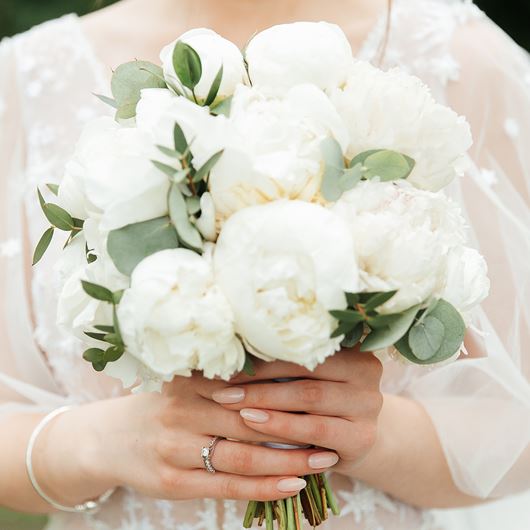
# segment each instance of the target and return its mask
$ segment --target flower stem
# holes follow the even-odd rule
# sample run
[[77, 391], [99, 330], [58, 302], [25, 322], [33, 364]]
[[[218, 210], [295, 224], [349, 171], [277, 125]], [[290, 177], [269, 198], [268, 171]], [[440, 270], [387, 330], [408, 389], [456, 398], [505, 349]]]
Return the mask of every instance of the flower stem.
[[265, 504], [265, 514], [266, 530], [274, 530], [273, 522], [274, 520], [273, 512], [272, 503], [271, 501], [266, 501]]
[[249, 501], [244, 518], [243, 525], [244, 528], [251, 528], [252, 526], [256, 511], [256, 510], [258, 503], [257, 501]]
[[296, 530], [295, 517], [295, 512], [293, 500], [293, 497], [290, 497], [286, 499], [285, 500], [287, 516], [287, 530]]
[[333, 514], [336, 515], [340, 515], [340, 509], [338, 505], [333, 492], [330, 486], [327, 478], [325, 474], [321, 474], [323, 484], [326, 494], [327, 502], [330, 507]]

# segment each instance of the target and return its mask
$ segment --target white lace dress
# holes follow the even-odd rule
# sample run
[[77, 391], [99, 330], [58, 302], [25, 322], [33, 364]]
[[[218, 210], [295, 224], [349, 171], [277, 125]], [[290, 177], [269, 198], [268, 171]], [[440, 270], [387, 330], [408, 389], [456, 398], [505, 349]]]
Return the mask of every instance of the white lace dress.
[[[469, 2], [456, 0], [396, 0], [390, 39], [383, 67], [400, 66], [424, 79], [439, 100], [447, 102], [469, 118], [474, 132], [473, 166], [468, 175], [454, 184], [452, 193], [463, 205], [478, 246], [489, 260], [493, 292], [475, 319], [482, 355], [433, 370], [390, 364], [385, 367], [383, 391], [411, 396], [423, 404], [434, 422], [456, 483], [463, 491], [485, 498], [515, 494], [530, 488], [530, 390], [529, 315], [527, 302], [530, 298], [530, 142], [530, 65], [526, 54]], [[109, 110], [91, 94], [107, 92], [109, 74], [98, 61], [77, 17], [71, 14], [4, 41], [0, 45], [0, 273], [0, 421], [15, 410], [50, 409], [65, 403], [80, 403], [120, 394], [120, 387], [96, 373], [81, 358], [79, 346], [55, 326], [57, 278], [53, 269], [54, 255], [49, 255], [36, 267], [29, 283], [27, 256], [45, 227], [35, 194], [36, 185], [60, 181], [65, 162], [85, 121]], [[504, 501], [512, 504], [442, 514], [417, 510], [363, 484], [338, 476], [332, 477], [343, 506], [341, 517], [332, 519], [324, 528], [369, 530], [488, 529], [488, 521], [503, 521], [497, 528], [517, 530], [530, 529], [530, 508], [524, 509], [522, 500]], [[52, 515], [49, 530], [239, 530], [243, 503], [203, 500], [172, 502], [145, 498], [129, 490], [120, 490], [97, 515]], [[383, 19], [370, 33], [358, 57], [374, 61], [383, 35]], [[59, 244], [51, 252], [60, 252]]]

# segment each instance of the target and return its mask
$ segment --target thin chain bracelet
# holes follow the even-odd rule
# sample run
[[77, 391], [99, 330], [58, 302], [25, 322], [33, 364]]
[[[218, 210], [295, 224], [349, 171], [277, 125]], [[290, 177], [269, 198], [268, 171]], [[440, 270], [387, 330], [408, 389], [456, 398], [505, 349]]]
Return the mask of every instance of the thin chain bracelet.
[[115, 488], [108, 490], [96, 499], [90, 500], [72, 507], [62, 505], [52, 499], [43, 491], [35, 477], [32, 460], [34, 446], [39, 435], [46, 426], [54, 419], [58, 416], [72, 409], [72, 406], [64, 406], [53, 411], [42, 419], [33, 431], [29, 440], [26, 452], [26, 468], [29, 479], [36, 493], [45, 501], [54, 508], [62, 512], [77, 513], [93, 513], [99, 510], [100, 506], [106, 502], [115, 492]]

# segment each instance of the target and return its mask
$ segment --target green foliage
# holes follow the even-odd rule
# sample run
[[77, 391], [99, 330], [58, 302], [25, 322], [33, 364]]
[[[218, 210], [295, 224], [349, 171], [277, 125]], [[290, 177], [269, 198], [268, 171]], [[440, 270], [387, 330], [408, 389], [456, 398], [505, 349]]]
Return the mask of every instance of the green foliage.
[[210, 106], [215, 100], [218, 94], [222, 80], [223, 72], [223, 66], [222, 64], [211, 86], [207, 96], [204, 102], [204, 106]]
[[147, 88], [166, 88], [167, 85], [163, 79], [163, 73], [161, 67], [152, 63], [145, 61], [132, 61], [119, 65], [113, 74], [111, 81], [111, 90], [117, 110], [116, 115], [116, 119], [126, 119], [133, 118], [136, 113], [136, 106], [140, 98], [141, 90]]
[[193, 92], [194, 89], [200, 81], [202, 74], [202, 67], [200, 58], [196, 51], [190, 46], [182, 41], [178, 41], [174, 48], [172, 60], [175, 72], [181, 84]]
[[169, 195], [169, 212], [171, 221], [177, 233], [179, 242], [185, 247], [200, 253], [203, 247], [202, 239], [200, 234], [196, 227], [191, 223], [184, 197], [179, 188], [176, 184], [172, 184]]
[[178, 247], [179, 243], [176, 232], [168, 217], [161, 217], [155, 219], [133, 224], [114, 230], [109, 233], [107, 244], [107, 250], [117, 269], [122, 273], [129, 276], [132, 272], [138, 263], [146, 257], [161, 250]]

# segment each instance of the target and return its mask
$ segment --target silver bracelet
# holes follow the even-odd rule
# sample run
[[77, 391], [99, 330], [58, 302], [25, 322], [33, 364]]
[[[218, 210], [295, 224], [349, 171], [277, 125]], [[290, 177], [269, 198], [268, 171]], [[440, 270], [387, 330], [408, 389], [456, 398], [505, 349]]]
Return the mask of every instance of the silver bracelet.
[[36, 493], [45, 501], [54, 508], [60, 511], [72, 513], [94, 513], [110, 498], [115, 491], [115, 488], [108, 490], [96, 499], [87, 501], [72, 507], [64, 506], [50, 498], [41, 488], [36, 479], [33, 467], [32, 458], [34, 446], [39, 435], [46, 426], [55, 418], [61, 414], [73, 409], [69, 406], [64, 406], [53, 411], [42, 419], [33, 431], [29, 440], [26, 452], [26, 468], [29, 479]]

